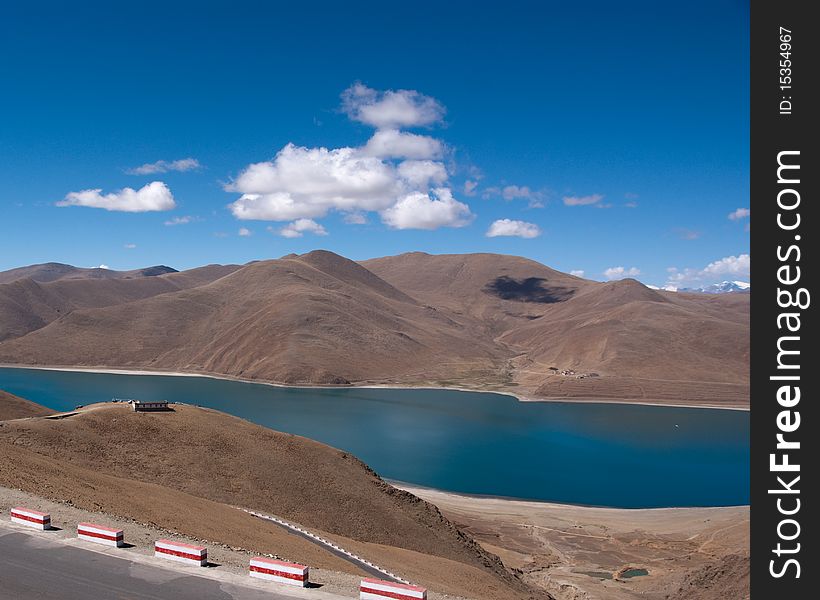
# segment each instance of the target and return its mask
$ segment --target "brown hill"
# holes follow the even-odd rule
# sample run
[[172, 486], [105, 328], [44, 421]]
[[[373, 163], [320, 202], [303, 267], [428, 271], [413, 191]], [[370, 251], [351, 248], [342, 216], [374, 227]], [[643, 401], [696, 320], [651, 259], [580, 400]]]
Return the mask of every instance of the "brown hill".
[[536, 398], [608, 399], [739, 406], [748, 405], [749, 294], [733, 294], [721, 296], [654, 291], [632, 279], [601, 284], [562, 273], [528, 259], [491, 254], [439, 255], [413, 253], [355, 263], [327, 251], [251, 263], [218, 277], [199, 277], [192, 271], [120, 281], [55, 281], [44, 285], [24, 279], [0, 288], [0, 330], [9, 332], [0, 344], [0, 363], [99, 366], [204, 372], [286, 383], [388, 383], [412, 385], [448, 385], [505, 391]]
[[[487, 331], [496, 333], [495, 341], [516, 355], [510, 366], [510, 380], [525, 394], [535, 397], [627, 399], [741, 405], [748, 403], [749, 295], [712, 296], [655, 291], [632, 279], [605, 283], [592, 282], [563, 274], [526, 259], [493, 255], [432, 255], [413, 253], [362, 262], [366, 267], [404, 291], [435, 306], [446, 306], [457, 315], [468, 315], [480, 321]], [[562, 376], [559, 371], [576, 373]]]
[[25, 336], [0, 343], [0, 362], [129, 366], [200, 371], [292, 383], [343, 383], [371, 378], [420, 377], [427, 371], [448, 375], [445, 363], [455, 361], [474, 362], [492, 369], [506, 354], [490, 340], [477, 339], [473, 332], [444, 314], [419, 303], [357, 264], [331, 253], [317, 251], [300, 257], [252, 263], [211, 283], [114, 306], [76, 310]]
[[[35, 276], [43, 274], [38, 270], [34, 270], [35, 277], [13, 277], [7, 276], [15, 271], [25, 272], [28, 267], [0, 273], [0, 282], [8, 279], [8, 283], [0, 283], [0, 341], [21, 336], [38, 329], [76, 309], [122, 305], [132, 301], [205, 284], [230, 273], [239, 268], [235, 265], [210, 265], [183, 272], [173, 271], [151, 275], [143, 274], [155, 268], [126, 272], [111, 272], [117, 276], [95, 277], [69, 276], [39, 279]], [[108, 273], [106, 269], [92, 269]]]
[[7, 283], [21, 279], [28, 279], [42, 283], [65, 279], [129, 279], [137, 277], [144, 277], [155, 276], [178, 272], [174, 269], [163, 265], [159, 265], [130, 271], [117, 271], [104, 268], [80, 268], [61, 263], [50, 262], [22, 267], [0, 272], [0, 284]]
[[[107, 477], [154, 485], [222, 505], [237, 506], [263, 511], [346, 540], [361, 542], [374, 561], [388, 561], [391, 567], [402, 568], [394, 552], [378, 550], [382, 545], [413, 553], [413, 561], [434, 569], [428, 585], [442, 586], [447, 576], [434, 566], [438, 557], [458, 572], [457, 579], [467, 581], [472, 577], [501, 592], [482, 595], [474, 583], [458, 590], [475, 597], [518, 598], [528, 594], [527, 588], [506, 571], [500, 561], [451, 524], [434, 506], [385, 483], [371, 469], [349, 454], [301, 437], [273, 431], [213, 410], [177, 405], [174, 413], [134, 413], [127, 404], [94, 404], [67, 418], [6, 421], [0, 431], [0, 447], [14, 449], [17, 462], [26, 463], [36, 455], [87, 473], [103, 473]], [[96, 502], [113, 503], [106, 496], [117, 492], [96, 492]], [[70, 489], [62, 489], [56, 496], [66, 500], [74, 497]], [[81, 479], [76, 482], [77, 494], [89, 484]], [[413, 572], [415, 580], [423, 582], [424, 574]], [[41, 489], [49, 489], [49, 479], [43, 479]], [[196, 515], [206, 522], [209, 515]]]
[[14, 395], [0, 389], [0, 421], [23, 418], [44, 416], [53, 414], [53, 411], [45, 407]]

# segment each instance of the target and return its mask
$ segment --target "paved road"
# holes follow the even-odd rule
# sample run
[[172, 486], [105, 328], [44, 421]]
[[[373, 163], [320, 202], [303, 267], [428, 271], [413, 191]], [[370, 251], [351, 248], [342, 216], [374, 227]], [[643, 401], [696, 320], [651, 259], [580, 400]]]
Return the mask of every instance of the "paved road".
[[293, 600], [295, 596], [242, 586], [186, 573], [186, 568], [172, 570], [113, 556], [50, 540], [41, 534], [31, 535], [14, 531], [0, 530], [0, 599], [5, 600], [256, 600]]

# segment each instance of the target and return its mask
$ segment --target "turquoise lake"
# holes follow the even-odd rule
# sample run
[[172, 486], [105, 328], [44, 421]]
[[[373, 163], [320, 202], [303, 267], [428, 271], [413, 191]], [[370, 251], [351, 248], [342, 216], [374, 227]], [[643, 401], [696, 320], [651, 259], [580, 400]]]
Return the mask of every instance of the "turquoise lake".
[[306, 436], [355, 454], [385, 478], [457, 492], [611, 507], [723, 506], [749, 504], [749, 412], [614, 404], [546, 403], [521, 402], [507, 395], [441, 390], [410, 390], [335, 388], [288, 388], [199, 377], [107, 374], [0, 368], [0, 388], [56, 410], [118, 398], [163, 399], [218, 409], [273, 429]]

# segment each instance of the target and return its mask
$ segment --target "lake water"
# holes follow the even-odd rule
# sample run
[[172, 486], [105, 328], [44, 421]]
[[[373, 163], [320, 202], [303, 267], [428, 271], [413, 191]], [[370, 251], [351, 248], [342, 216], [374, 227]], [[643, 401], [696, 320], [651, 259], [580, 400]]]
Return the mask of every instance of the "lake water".
[[506, 395], [440, 390], [286, 388], [198, 377], [107, 374], [0, 368], [0, 388], [57, 410], [118, 398], [165, 399], [218, 409], [270, 428], [309, 437], [348, 451], [362, 459], [385, 478], [451, 491], [568, 503], [618, 507], [713, 506], [749, 504], [749, 412], [739, 411], [610, 404], [553, 403], [525, 403]]

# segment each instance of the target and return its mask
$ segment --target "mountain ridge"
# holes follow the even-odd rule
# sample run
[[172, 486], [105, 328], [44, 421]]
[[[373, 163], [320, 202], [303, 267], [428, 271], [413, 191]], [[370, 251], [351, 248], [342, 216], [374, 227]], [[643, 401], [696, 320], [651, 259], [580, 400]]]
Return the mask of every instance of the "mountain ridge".
[[[0, 341], [0, 363], [188, 371], [289, 384], [379, 384], [451, 386], [500, 391], [531, 398], [600, 399], [709, 404], [709, 386], [720, 390], [713, 405], [745, 406], [748, 402], [748, 294], [694, 294], [653, 290], [632, 279], [602, 283], [571, 276], [526, 258], [493, 254], [438, 255], [411, 253], [356, 262], [322, 249], [300, 255], [130, 279], [34, 282], [29, 279], [0, 285], [0, 322], [14, 325]], [[32, 290], [15, 298], [9, 291], [15, 286]]]

